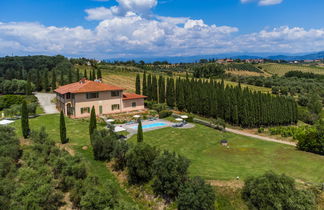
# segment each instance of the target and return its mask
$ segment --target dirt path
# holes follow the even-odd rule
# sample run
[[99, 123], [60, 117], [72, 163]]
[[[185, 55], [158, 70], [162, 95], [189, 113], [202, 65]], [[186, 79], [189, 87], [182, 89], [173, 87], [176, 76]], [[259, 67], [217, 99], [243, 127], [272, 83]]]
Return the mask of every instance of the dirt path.
[[43, 109], [46, 115], [47, 114], [52, 114], [59, 113], [56, 108], [55, 104], [52, 103], [52, 101], [56, 96], [55, 94], [49, 93], [40, 93], [38, 92], [34, 94], [37, 98], [39, 102], [39, 103]]
[[238, 130], [229, 128], [226, 128], [226, 131], [237, 134], [241, 135], [255, 138], [266, 141], [274, 142], [288, 145], [295, 146], [296, 146], [296, 143], [295, 142], [291, 142], [279, 140], [267, 137], [265, 137], [261, 136], [248, 133], [247, 133], [243, 131]]

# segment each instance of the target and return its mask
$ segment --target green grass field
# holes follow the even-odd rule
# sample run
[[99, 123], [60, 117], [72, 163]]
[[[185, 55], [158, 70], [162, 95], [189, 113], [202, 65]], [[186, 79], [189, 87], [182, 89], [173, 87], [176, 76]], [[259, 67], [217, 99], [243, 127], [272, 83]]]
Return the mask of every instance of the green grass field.
[[261, 66], [264, 71], [271, 74], [276, 74], [280, 76], [281, 76], [290, 71], [296, 71], [296, 70], [304, 72], [311, 72], [317, 74], [324, 74], [324, 68], [320, 67], [312, 66], [299, 65], [289, 64], [281, 64], [271, 63], [267, 63], [265, 64], [258, 64], [258, 66]]
[[[242, 179], [252, 176], [260, 175], [269, 170], [279, 173], [284, 173], [299, 180], [304, 181], [318, 183], [324, 182], [324, 157], [306, 152], [298, 151], [292, 146], [269, 142], [229, 133], [225, 133], [200, 125], [196, 125], [196, 127], [191, 129], [185, 129], [167, 128], [149, 132], [144, 134], [144, 141], [159, 148], [177, 152], [191, 160], [190, 173], [193, 176], [198, 175], [210, 180], [233, 180], [238, 176]], [[229, 149], [220, 145], [219, 142], [222, 138], [229, 140]], [[136, 135], [130, 141], [136, 141]]]
[[[67, 118], [66, 117], [67, 136], [70, 140], [69, 146], [73, 149], [74, 153], [82, 158], [86, 165], [90, 173], [99, 177], [103, 183], [106, 182], [112, 181], [116, 187], [119, 195], [121, 199], [128, 201], [133, 202], [131, 197], [127, 193], [124, 189], [121, 188], [115, 177], [106, 167], [105, 162], [95, 161], [93, 158], [92, 149], [91, 151], [89, 138], [88, 125], [89, 125], [88, 120], [75, 120]], [[60, 142], [59, 133], [59, 114], [54, 114], [52, 115], [46, 115], [35, 118], [29, 121], [31, 130], [35, 130], [39, 129], [44, 126], [51, 139], [52, 139], [59, 143]], [[21, 130], [20, 121], [16, 121], [13, 125], [16, 129], [18, 137], [21, 137]], [[88, 148], [86, 151], [81, 148], [86, 145]], [[100, 124], [98, 124], [99, 129], [100, 128]]]

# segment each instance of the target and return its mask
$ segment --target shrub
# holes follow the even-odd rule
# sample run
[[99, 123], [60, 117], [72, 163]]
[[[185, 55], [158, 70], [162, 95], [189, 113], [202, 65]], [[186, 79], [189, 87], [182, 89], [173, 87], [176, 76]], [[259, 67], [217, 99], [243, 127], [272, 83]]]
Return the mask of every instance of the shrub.
[[258, 133], [264, 133], [264, 128], [263, 127], [259, 127], [258, 129]]
[[0, 157], [9, 157], [14, 160], [18, 160], [21, 154], [18, 137], [17, 139], [14, 129], [10, 127], [6, 126], [0, 126]]
[[178, 209], [181, 210], [188, 210], [186, 209], [195, 210], [211, 210], [215, 209], [215, 206], [214, 206], [216, 198], [215, 193], [211, 185], [205, 183], [205, 182], [202, 178], [198, 177], [193, 177], [195, 178], [191, 179], [184, 184], [180, 189], [179, 195], [178, 198]]
[[151, 180], [153, 175], [153, 165], [154, 161], [158, 154], [156, 148], [149, 145], [143, 142], [137, 144], [127, 152], [126, 157], [127, 162], [126, 163], [128, 171], [128, 182], [131, 184], [140, 184], [145, 183]]
[[292, 178], [284, 175], [278, 175], [271, 172], [268, 172], [261, 176], [249, 178], [245, 181], [245, 185], [242, 190], [242, 198], [247, 202], [248, 206], [252, 209], [293, 209], [297, 210], [308, 209], [313, 209], [315, 205], [315, 197], [313, 193], [309, 191], [300, 190], [296, 189], [295, 182]]
[[113, 156], [114, 147], [117, 140], [116, 134], [112, 132], [114, 131], [103, 129], [105, 130], [98, 130], [100, 131], [95, 130], [91, 137], [91, 142], [93, 149], [94, 159], [97, 160], [110, 161]]
[[159, 113], [159, 118], [163, 119], [164, 118], [168, 117], [172, 115], [172, 111], [166, 110], [164, 110]]
[[167, 105], [165, 104], [153, 104], [152, 109], [158, 112], [158, 113], [161, 112], [161, 111], [166, 109], [167, 107]]
[[305, 132], [302, 132], [295, 136], [298, 141], [297, 148], [304, 151], [311, 152], [322, 155], [324, 155], [324, 121], [320, 121], [315, 127], [308, 128]]
[[113, 156], [115, 161], [113, 166], [114, 170], [119, 171], [124, 170], [124, 169], [126, 166], [126, 154], [129, 148], [128, 143], [125, 141], [117, 141], [115, 145], [114, 152], [113, 151]]
[[22, 104], [22, 101], [23, 103], [25, 97], [21, 95], [3, 95], [5, 96], [0, 96], [0, 110], [11, 107], [12, 105], [17, 104]]
[[171, 153], [165, 150], [162, 155], [156, 158], [154, 162], [154, 172], [155, 178], [152, 186], [155, 193], [159, 195], [168, 200], [169, 199], [174, 200], [178, 195], [178, 193], [181, 186], [187, 179], [187, 170], [189, 166], [189, 160], [181, 156], [176, 155], [175, 153]]

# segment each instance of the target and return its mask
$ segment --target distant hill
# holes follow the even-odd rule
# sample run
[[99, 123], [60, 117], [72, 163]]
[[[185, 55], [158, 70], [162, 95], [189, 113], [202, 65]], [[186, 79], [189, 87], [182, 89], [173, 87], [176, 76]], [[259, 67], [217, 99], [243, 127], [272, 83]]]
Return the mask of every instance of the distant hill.
[[321, 52], [310, 54], [298, 56], [290, 56], [284, 55], [270, 56], [266, 57], [269, 59], [276, 60], [285, 60], [289, 61], [294, 60], [310, 60], [323, 59], [324, 57], [324, 51]]
[[170, 63], [188, 63], [199, 62], [200, 59], [222, 59], [226, 58], [237, 59], [262, 59], [281, 60], [285, 60], [289, 61], [296, 60], [307, 60], [324, 59], [324, 51], [321, 51], [321, 52], [309, 54], [301, 55], [303, 54], [287, 55], [275, 55], [272, 53], [233, 53], [213, 55], [208, 55], [186, 56], [165, 57], [135, 58], [120, 58], [104, 59], [107, 61], [116, 61], [114, 60], [122, 61], [136, 60], [137, 62], [143, 60], [146, 62], [163, 61], [167, 61]]

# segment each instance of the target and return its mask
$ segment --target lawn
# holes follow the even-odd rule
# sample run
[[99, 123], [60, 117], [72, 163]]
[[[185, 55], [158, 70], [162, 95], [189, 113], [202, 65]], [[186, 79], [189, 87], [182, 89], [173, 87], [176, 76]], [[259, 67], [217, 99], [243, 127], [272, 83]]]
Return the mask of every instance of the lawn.
[[[81, 148], [84, 146], [90, 146], [89, 136], [88, 131], [88, 120], [75, 120], [67, 118], [66, 119], [67, 135], [70, 140], [69, 146], [74, 150], [76, 155], [80, 155], [84, 161], [90, 173], [99, 177], [102, 182], [107, 182], [112, 181], [115, 185], [118, 191], [120, 198], [127, 201], [132, 201], [131, 197], [127, 194], [125, 190], [121, 188], [115, 177], [106, 167], [104, 162], [96, 161], [93, 158], [92, 150], [88, 148], [86, 151]], [[35, 118], [29, 121], [31, 129], [39, 129], [43, 126], [45, 127], [47, 132], [51, 138], [57, 142], [60, 142], [59, 137], [59, 114], [54, 114], [52, 115], [46, 115]], [[16, 128], [18, 136], [21, 136], [21, 132], [20, 121], [17, 121], [12, 125]], [[99, 123], [97, 127], [101, 127]]]
[[[159, 148], [177, 152], [191, 160], [191, 165], [189, 171], [192, 176], [198, 175], [210, 180], [230, 180], [234, 179], [238, 176], [242, 179], [252, 176], [257, 176], [269, 170], [279, 173], [283, 173], [300, 180], [316, 183], [320, 183], [324, 182], [324, 157], [306, 152], [298, 151], [292, 146], [269, 142], [230, 133], [225, 133], [200, 125], [196, 125], [196, 127], [191, 129], [185, 129], [167, 128], [144, 133], [144, 141]], [[218, 142], [222, 139], [229, 139], [229, 148], [221, 146]], [[136, 142], [136, 135], [130, 141]]]

